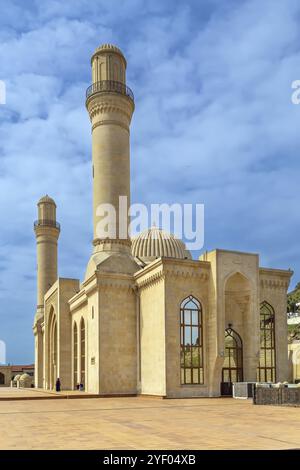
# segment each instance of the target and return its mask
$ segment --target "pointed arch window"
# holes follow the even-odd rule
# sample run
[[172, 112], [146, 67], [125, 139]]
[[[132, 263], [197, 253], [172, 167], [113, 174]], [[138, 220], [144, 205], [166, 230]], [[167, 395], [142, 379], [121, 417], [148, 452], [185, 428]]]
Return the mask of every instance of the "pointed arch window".
[[73, 374], [74, 372], [73, 381], [74, 389], [76, 389], [78, 381], [78, 338], [77, 325], [75, 321], [73, 331], [73, 357], [74, 363]]
[[190, 296], [182, 301], [180, 309], [180, 323], [181, 345], [181, 384], [185, 385], [200, 384], [204, 383], [203, 339], [202, 307], [199, 301], [192, 296]]
[[222, 371], [222, 383], [226, 383], [243, 382], [243, 343], [240, 335], [230, 327], [225, 330], [225, 339], [224, 343], [225, 349], [224, 361]]
[[275, 313], [273, 308], [267, 301], [263, 301], [260, 306], [260, 355], [259, 364], [257, 372], [257, 380], [260, 382], [276, 382], [276, 363], [275, 340]]
[[85, 387], [85, 323], [83, 318], [81, 319], [80, 328], [80, 349], [81, 353], [80, 357], [81, 371], [81, 384], [82, 382], [84, 389]]

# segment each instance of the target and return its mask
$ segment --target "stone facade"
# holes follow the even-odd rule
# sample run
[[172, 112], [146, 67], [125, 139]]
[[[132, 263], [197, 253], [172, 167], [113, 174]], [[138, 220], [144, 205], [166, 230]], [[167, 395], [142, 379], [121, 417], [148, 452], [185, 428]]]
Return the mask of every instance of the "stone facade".
[[29, 376], [31, 380], [32, 383], [34, 381], [35, 369], [34, 365], [33, 364], [31, 365], [0, 365], [0, 387], [9, 387], [15, 377], [19, 378], [23, 375], [25, 374]]
[[[57, 378], [61, 379], [62, 389], [75, 389], [81, 385], [86, 391], [104, 396], [113, 395], [151, 395], [167, 397], [220, 396], [222, 385], [237, 381], [256, 381], [258, 365], [262, 362], [261, 339], [261, 305], [265, 302], [271, 313], [265, 324], [272, 342], [272, 352], [264, 350], [265, 357], [271, 357], [272, 365], [268, 370], [274, 380], [287, 380], [289, 375], [286, 316], [286, 295], [292, 271], [260, 268], [258, 255], [218, 249], [204, 254], [194, 261], [182, 242], [156, 228], [149, 229], [143, 239], [131, 241], [120, 236], [118, 222], [115, 228], [117, 236], [100, 237], [97, 228], [100, 204], [111, 204], [119, 211], [119, 196], [126, 196], [129, 204], [130, 184], [129, 128], [134, 108], [133, 96], [126, 86], [126, 61], [120, 50], [114, 46], [104, 45], [96, 50], [92, 58], [92, 71], [93, 83], [87, 94], [87, 109], [91, 120], [93, 149], [94, 242], [83, 283], [73, 279], [62, 279], [57, 276], [57, 243], [59, 227], [56, 221], [55, 204], [48, 196], [39, 202], [39, 211], [48, 211], [47, 218], [39, 212], [39, 219], [35, 228], [38, 246], [38, 306], [34, 324], [36, 360], [36, 386], [53, 389]], [[230, 340], [235, 347], [228, 346]]]

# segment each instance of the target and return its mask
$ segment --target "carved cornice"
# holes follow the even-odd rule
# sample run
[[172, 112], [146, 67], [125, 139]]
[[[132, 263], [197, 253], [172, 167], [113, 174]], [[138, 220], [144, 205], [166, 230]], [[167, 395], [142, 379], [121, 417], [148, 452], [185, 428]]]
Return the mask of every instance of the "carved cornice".
[[164, 269], [165, 274], [169, 277], [174, 277], [178, 278], [179, 277], [183, 280], [189, 280], [192, 278], [198, 279], [203, 281], [207, 281], [209, 278], [209, 274], [203, 270], [195, 269], [184, 268], [184, 266], [181, 266], [181, 267], [169, 269]]
[[289, 280], [277, 279], [279, 280], [273, 279], [261, 279], [260, 282], [261, 289], [262, 288], [273, 290], [281, 290], [286, 291], [288, 288], [289, 284]]
[[87, 102], [87, 108], [91, 121], [97, 116], [102, 114], [115, 113], [120, 115], [126, 118], [126, 122], [129, 127], [134, 109], [134, 107], [129, 100], [124, 101], [121, 96], [116, 99], [112, 99], [104, 98], [103, 96], [93, 95]]
[[162, 271], [161, 271], [148, 275], [146, 275], [145, 278], [141, 278], [136, 281], [136, 284], [139, 289], [142, 289], [151, 287], [154, 285], [159, 283], [165, 279], [165, 273]]
[[128, 239], [112, 239], [108, 238], [100, 239], [102, 238], [98, 238], [93, 240], [93, 246], [104, 245], [108, 244], [109, 245], [119, 245], [131, 247], [131, 241], [128, 237]]
[[199, 262], [191, 260], [183, 260], [162, 258], [153, 262], [135, 275], [136, 285], [140, 288], [150, 286], [163, 280], [169, 278], [179, 279], [183, 282], [189, 282], [193, 279], [204, 282], [209, 281], [210, 271], [210, 264], [205, 262]]
[[128, 134], [130, 133], [128, 125], [122, 123], [122, 122], [115, 120], [101, 120], [103, 121], [99, 121], [92, 125], [92, 131], [93, 133], [94, 129], [100, 126], [105, 125], [114, 125], [118, 126], [122, 128], [128, 132]]
[[110, 289], [116, 291], [116, 290], [129, 291], [134, 291], [134, 285], [132, 284], [124, 284], [121, 282], [114, 281], [110, 280], [101, 280], [101, 283], [100, 281], [99, 285], [100, 290], [108, 290]]

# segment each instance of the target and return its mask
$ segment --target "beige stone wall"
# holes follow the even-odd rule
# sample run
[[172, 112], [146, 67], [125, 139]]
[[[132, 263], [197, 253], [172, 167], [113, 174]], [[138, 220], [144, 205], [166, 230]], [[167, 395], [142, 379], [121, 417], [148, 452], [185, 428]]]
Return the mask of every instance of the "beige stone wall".
[[59, 278], [59, 305], [58, 320], [59, 324], [58, 335], [59, 346], [58, 351], [58, 374], [61, 380], [63, 390], [64, 389], [72, 390], [72, 366], [71, 362], [72, 358], [72, 331], [71, 327], [72, 325], [69, 305], [68, 302], [71, 297], [79, 290], [79, 281], [74, 279], [63, 279]]
[[[72, 345], [71, 330], [71, 316], [68, 301], [79, 289], [79, 281], [74, 279], [69, 279], [59, 278], [45, 296], [45, 304], [44, 309], [45, 313], [44, 332], [44, 387], [47, 389], [53, 389], [57, 378], [59, 377], [61, 381], [61, 388], [69, 391], [72, 387], [72, 358], [71, 349]], [[51, 329], [54, 321], [56, 322], [56, 342], [53, 336], [53, 330]], [[54, 364], [53, 351], [56, 347], [56, 361]]]
[[140, 348], [140, 380], [139, 389], [141, 394], [166, 396], [166, 358], [165, 337], [166, 333], [165, 326], [165, 284], [161, 265], [152, 268], [148, 267], [136, 276], [136, 281], [139, 288], [139, 326]]
[[88, 373], [87, 378], [87, 391], [95, 393], [100, 393], [100, 362], [99, 358], [100, 342], [100, 329], [99, 300], [99, 289], [95, 289], [88, 298], [88, 302], [86, 315], [87, 327], [87, 365], [86, 365]]
[[[0, 368], [1, 380], [2, 378], [4, 383], [1, 383], [0, 382], [0, 387], [9, 387], [11, 383], [12, 375], [12, 371], [10, 366], [0, 366]], [[2, 380], [0, 381], [2, 382]]]
[[43, 330], [42, 326], [44, 321], [41, 319], [35, 323], [33, 328], [34, 336], [35, 363], [35, 379], [34, 383], [36, 388], [43, 388], [43, 378], [44, 374], [43, 369], [43, 340], [44, 342], [43, 334]]
[[[198, 261], [174, 260], [163, 260], [163, 269], [165, 277], [166, 333], [166, 396], [171, 397], [208, 396], [209, 392], [209, 363], [208, 359], [209, 355], [208, 329], [210, 312], [209, 309], [209, 292], [208, 287], [210, 267], [207, 263]], [[200, 302], [202, 310], [203, 338], [204, 370], [204, 385], [181, 385], [180, 370], [180, 308], [182, 301], [191, 295]]]
[[211, 375], [210, 394], [214, 396], [220, 394], [220, 385], [222, 378], [222, 369], [224, 361], [225, 331], [229, 324], [241, 336], [243, 343], [243, 372], [245, 381], [256, 381], [256, 370], [258, 358], [259, 342], [259, 336], [258, 279], [258, 255], [224, 250], [215, 250], [209, 253], [205, 253], [200, 259], [211, 262], [211, 275], [210, 296], [212, 308], [215, 313], [212, 317], [211, 332], [214, 328], [213, 323], [216, 322], [217, 334], [215, 339], [217, 354], [215, 358], [211, 355], [211, 361], [210, 365], [213, 369]]
[[[80, 320], [84, 318], [86, 330], [86, 385], [85, 390], [91, 393], [97, 393], [105, 395], [135, 394], [137, 387], [137, 352], [136, 329], [136, 297], [134, 291], [133, 277], [129, 275], [116, 274], [109, 272], [98, 272], [81, 286], [81, 291], [69, 300], [72, 318], [72, 326], [76, 321], [78, 329], [78, 358], [80, 358]], [[79, 360], [78, 375], [78, 384], [80, 381], [80, 362]], [[74, 359], [72, 352], [72, 368]], [[72, 338], [72, 351], [74, 346]], [[75, 387], [74, 380], [72, 386]]]
[[99, 275], [99, 320], [100, 348], [99, 352], [100, 374], [100, 394], [132, 394], [136, 393], [137, 387], [137, 352], [136, 329], [136, 300], [132, 276], [127, 275], [119, 276], [107, 273]]
[[[71, 371], [71, 388], [76, 390], [77, 384], [81, 383], [82, 379], [81, 360], [81, 322], [84, 321], [85, 329], [85, 373], [85, 391], [91, 391], [97, 393], [95, 390], [90, 390], [88, 384], [89, 377], [88, 364], [88, 353], [89, 331], [88, 304], [86, 296], [84, 294], [85, 299], [82, 298], [80, 303], [75, 306], [72, 302], [72, 305], [71, 318], [72, 316], [70, 332], [71, 340], [71, 359], [70, 363]], [[75, 324], [77, 328], [77, 374], [75, 377], [74, 362]]]
[[[97, 284], [97, 279], [95, 275], [90, 280], [82, 286], [80, 292], [73, 297], [69, 302], [71, 311], [72, 319], [72, 388], [75, 389], [77, 384], [81, 382], [81, 353], [80, 334], [81, 321], [84, 320], [85, 326], [85, 391], [92, 393], [100, 393], [99, 372], [99, 341], [100, 337], [99, 328], [99, 290]], [[77, 324], [77, 355], [78, 359], [77, 378], [74, 378], [74, 325]]]

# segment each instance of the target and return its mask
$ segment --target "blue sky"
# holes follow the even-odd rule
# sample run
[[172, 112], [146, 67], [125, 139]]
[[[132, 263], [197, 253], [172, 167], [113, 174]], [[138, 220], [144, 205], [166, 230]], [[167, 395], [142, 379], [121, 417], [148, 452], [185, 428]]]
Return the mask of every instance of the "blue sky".
[[33, 222], [36, 218], [36, 202], [45, 192], [55, 198], [62, 230], [59, 242], [59, 276], [82, 278], [91, 250], [92, 229], [91, 176], [91, 138], [89, 118], [85, 109], [85, 90], [90, 84], [90, 55], [100, 43], [112, 42], [122, 49], [128, 60], [127, 81], [135, 93], [136, 109], [131, 128], [132, 200], [141, 203], [205, 203], [205, 250], [220, 248], [259, 252], [261, 265], [295, 270], [293, 284], [300, 279], [299, 229], [300, 107], [291, 103], [291, 82], [300, 78], [300, 3], [295, 0], [237, 0], [176, 0], [104, 0], [67, 0], [63, 2], [54, 0], [0, 0], [0, 79], [6, 82], [8, 103], [0, 109], [0, 336], [7, 344], [7, 360], [16, 363], [33, 361], [32, 325], [36, 301], [36, 264]]

